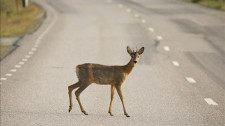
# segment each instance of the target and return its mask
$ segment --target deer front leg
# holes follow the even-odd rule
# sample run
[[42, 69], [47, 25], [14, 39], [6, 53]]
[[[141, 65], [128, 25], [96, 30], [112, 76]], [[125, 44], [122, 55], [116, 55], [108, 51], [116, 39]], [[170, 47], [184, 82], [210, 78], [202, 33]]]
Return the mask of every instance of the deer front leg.
[[124, 115], [126, 115], [126, 117], [130, 117], [127, 112], [125, 107], [122, 93], [121, 88], [121, 86], [117, 86], [116, 88], [119, 96], [122, 102], [123, 107], [124, 111]]
[[79, 87], [81, 83], [79, 82], [76, 83], [69, 86], [68, 87], [69, 100], [70, 104], [69, 109], [69, 113], [71, 111], [73, 106], [72, 99], [72, 92], [75, 88]]
[[112, 103], [114, 98], [115, 86], [113, 85], [111, 85], [111, 99], [108, 113], [112, 116], [113, 116], [112, 111], [111, 113], [112, 109]]
[[75, 93], [77, 101], [78, 101], [81, 111], [82, 112], [86, 115], [88, 115], [84, 109], [81, 103], [80, 99], [80, 95], [83, 90], [89, 86], [87, 85], [82, 85]]

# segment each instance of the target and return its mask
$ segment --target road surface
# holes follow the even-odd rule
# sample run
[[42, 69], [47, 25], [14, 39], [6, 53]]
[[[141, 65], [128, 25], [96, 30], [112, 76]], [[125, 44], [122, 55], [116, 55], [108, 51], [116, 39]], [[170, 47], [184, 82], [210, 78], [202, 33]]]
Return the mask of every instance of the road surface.
[[[39, 29], [34, 33], [26, 36], [19, 43], [19, 48], [1, 62], [1, 126], [75, 126], [85, 126], [89, 125], [98, 126], [123, 126], [127, 125], [132, 126], [225, 126], [225, 77], [225, 13], [223, 12], [184, 2], [175, 0], [36, 0], [36, 2], [44, 7], [47, 12], [47, 18]], [[75, 70], [76, 65], [89, 62], [110, 65], [124, 65], [131, 59], [126, 50], [127, 44], [134, 49], [144, 46], [146, 51], [140, 56], [140, 61], [129, 76], [122, 88], [126, 106], [130, 119], [124, 116], [121, 102], [116, 92], [112, 108], [113, 117], [108, 114], [108, 110], [110, 99], [110, 86], [104, 86], [93, 84], [88, 87], [81, 95], [82, 104], [89, 115], [87, 116], [80, 112], [80, 109], [73, 92], [73, 98], [74, 106], [72, 111], [68, 114], [69, 103], [67, 87], [77, 81]]]

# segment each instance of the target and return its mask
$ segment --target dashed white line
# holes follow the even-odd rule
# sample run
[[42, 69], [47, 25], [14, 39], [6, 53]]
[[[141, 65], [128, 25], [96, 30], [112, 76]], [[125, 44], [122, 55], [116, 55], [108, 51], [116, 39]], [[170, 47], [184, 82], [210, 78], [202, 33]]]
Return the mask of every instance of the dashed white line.
[[30, 58], [30, 55], [27, 55], [24, 57], [29, 58]]
[[107, 0], [108, 3], [111, 3], [111, 0]]
[[42, 37], [41, 35], [37, 38], [36, 42], [39, 43], [41, 41]]
[[204, 98], [205, 101], [210, 105], [219, 105], [217, 103], [210, 98]]
[[35, 53], [33, 52], [28, 52], [28, 54], [32, 55], [33, 54]]
[[33, 51], [34, 51], [38, 50], [35, 48], [30, 49]]
[[15, 68], [21, 68], [21, 65], [15, 65]]
[[7, 80], [7, 78], [0, 78], [1, 81], [3, 81]]
[[126, 9], [126, 12], [129, 13], [132, 11], [130, 9]]
[[172, 61], [172, 64], [175, 66], [180, 66], [180, 64], [176, 61]]
[[190, 83], [197, 83], [197, 82], [194, 78], [190, 77], [188, 77], [184, 78]]
[[122, 8], [124, 6], [122, 4], [118, 4], [118, 7]]
[[14, 72], [18, 71], [16, 70], [18, 69], [12, 69], [9, 71]]
[[35, 44], [34, 47], [37, 48], [40, 46], [37, 44]]
[[7, 73], [7, 74], [4, 75], [7, 76], [9, 77], [13, 75], [11, 73]]
[[161, 36], [157, 36], [157, 38], [156, 36], [157, 40], [162, 40], [164, 38]]
[[19, 62], [20, 65], [26, 64], [23, 62]]
[[137, 19], [139, 16], [138, 14], [134, 14], [134, 15]]
[[170, 50], [169, 46], [164, 46], [164, 50], [166, 51], [170, 51]]
[[146, 23], [147, 21], [144, 19], [142, 19], [142, 23]]
[[26, 62], [28, 59], [22, 59], [22, 61]]
[[152, 32], [154, 32], [154, 28], [149, 27], [151, 28], [147, 29]]

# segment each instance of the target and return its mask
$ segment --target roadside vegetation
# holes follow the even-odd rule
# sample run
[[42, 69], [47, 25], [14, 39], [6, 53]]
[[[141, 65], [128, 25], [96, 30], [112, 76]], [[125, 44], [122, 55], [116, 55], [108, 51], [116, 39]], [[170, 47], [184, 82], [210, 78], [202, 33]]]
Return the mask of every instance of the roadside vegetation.
[[225, 0], [184, 0], [187, 1], [200, 4], [201, 5], [206, 6], [212, 8], [219, 9], [225, 11]]
[[1, 21], [0, 19], [1, 27], [1, 31], [0, 37], [5, 37], [21, 35], [28, 33], [34, 28], [38, 25], [39, 25], [42, 19], [37, 16], [44, 12], [43, 11], [42, 9], [35, 5], [30, 1], [29, 0], [29, 4], [27, 8], [24, 8], [23, 9], [21, 0], [18, 0], [18, 7], [16, 3], [17, 0], [0, 0], [1, 14]]
[[[0, 14], [1, 12], [0, 19], [0, 39], [7, 37], [21, 36], [29, 33], [39, 26], [43, 19], [39, 17], [41, 16], [40, 15], [44, 13], [44, 10], [38, 6], [33, 3], [29, 0], [29, 3], [27, 7], [25, 8], [22, 7], [22, 0], [0, 0]], [[9, 45], [2, 45], [2, 43], [0, 43], [0, 48], [1, 52], [0, 59], [12, 49], [13, 47]]]

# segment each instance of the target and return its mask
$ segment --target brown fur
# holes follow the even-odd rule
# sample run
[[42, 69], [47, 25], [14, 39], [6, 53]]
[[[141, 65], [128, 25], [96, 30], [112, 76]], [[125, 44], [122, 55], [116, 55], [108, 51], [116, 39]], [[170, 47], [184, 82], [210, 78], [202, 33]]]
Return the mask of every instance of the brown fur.
[[111, 110], [113, 98], [114, 98], [114, 92], [116, 88], [119, 95], [123, 105], [124, 110], [124, 114], [128, 117], [130, 116], [127, 114], [123, 99], [122, 90], [121, 92], [121, 87], [124, 82], [129, 74], [132, 70], [139, 59], [139, 55], [143, 54], [144, 48], [143, 46], [138, 52], [136, 52], [132, 51], [128, 45], [127, 50], [131, 57], [131, 59], [128, 64], [127, 64], [123, 66], [110, 66], [97, 64], [87, 63], [79, 65], [76, 68], [76, 73], [79, 80], [78, 82], [68, 87], [69, 93], [69, 98], [70, 102], [69, 113], [72, 109], [72, 93], [73, 89], [78, 88], [79, 86], [79, 88], [75, 93], [77, 99], [80, 106], [82, 112], [86, 115], [88, 115], [87, 114], [82, 105], [79, 97], [81, 92], [87, 87], [91, 84], [94, 83], [102, 85], [111, 85], [111, 98], [109, 110], [110, 115], [112, 116]]

